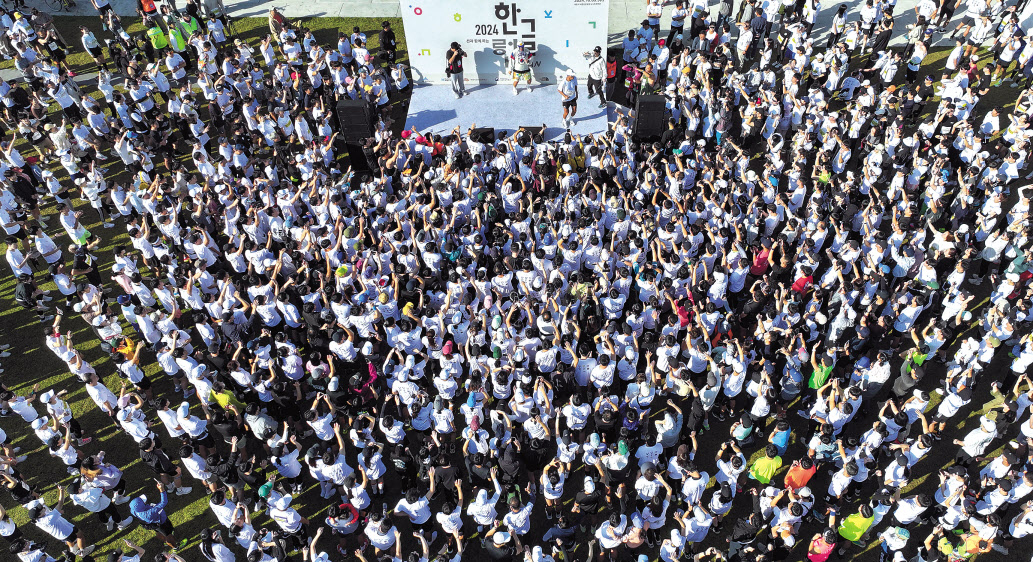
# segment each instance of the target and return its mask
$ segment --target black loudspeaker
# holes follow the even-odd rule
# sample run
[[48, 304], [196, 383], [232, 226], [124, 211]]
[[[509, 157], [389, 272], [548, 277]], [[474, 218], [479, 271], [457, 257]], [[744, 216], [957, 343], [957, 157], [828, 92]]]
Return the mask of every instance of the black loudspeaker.
[[490, 144], [494, 142], [496, 137], [494, 128], [488, 127], [480, 127], [473, 129], [470, 133], [470, 138], [475, 142], [483, 144]]
[[520, 127], [532, 137], [536, 135], [543, 135], [545, 130], [540, 124], [536, 126], [528, 126]]
[[665, 97], [661, 95], [639, 95], [636, 106], [636, 116], [633, 134], [635, 138], [640, 140], [649, 139], [660, 136], [664, 129], [665, 114], [666, 110]]
[[363, 100], [355, 100], [343, 99], [337, 103], [336, 112], [340, 133], [341, 140], [348, 142], [359, 142], [374, 135], [376, 121], [372, 105]]

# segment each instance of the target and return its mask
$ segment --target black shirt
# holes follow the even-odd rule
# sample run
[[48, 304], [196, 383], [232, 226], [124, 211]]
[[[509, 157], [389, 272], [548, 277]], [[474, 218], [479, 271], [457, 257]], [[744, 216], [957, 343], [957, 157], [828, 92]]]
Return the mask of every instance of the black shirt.
[[463, 58], [461, 54], [453, 61], [451, 60], [456, 51], [451, 49], [446, 52], [446, 70], [451, 73], [456, 74], [463, 72]]
[[434, 479], [438, 487], [454, 488], [458, 475], [458, 469], [453, 466], [439, 466], [434, 468]]
[[160, 474], [174, 474], [176, 469], [169, 457], [163, 450], [156, 447], [150, 451], [140, 449], [140, 456], [144, 463]]
[[386, 51], [396, 51], [396, 39], [394, 31], [389, 29], [387, 30], [381, 30], [379, 34], [379, 41], [380, 49]]
[[762, 518], [755, 518], [762, 524], [756, 524], [751, 521], [751, 516], [756, 513], [760, 513], [760, 504], [759, 495], [749, 494], [752, 499], [753, 505], [753, 510], [751, 514], [736, 521], [730, 534], [730, 540], [742, 543], [749, 543], [753, 541], [761, 529], [763, 524]]

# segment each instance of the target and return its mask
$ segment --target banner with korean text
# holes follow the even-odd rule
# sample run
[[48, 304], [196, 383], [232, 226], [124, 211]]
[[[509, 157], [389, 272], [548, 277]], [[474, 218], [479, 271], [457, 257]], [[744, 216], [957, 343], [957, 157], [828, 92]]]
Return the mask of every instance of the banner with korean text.
[[583, 55], [598, 46], [602, 46], [604, 57], [607, 43], [608, 0], [400, 0], [413, 81], [419, 84], [440, 84], [449, 82], [446, 72], [446, 54], [452, 42], [458, 42], [468, 55], [463, 61], [465, 83], [505, 84], [508, 80], [506, 59], [518, 41], [523, 41], [526, 48], [533, 52], [531, 71], [535, 83], [553, 84], [570, 69], [583, 81], [587, 79], [588, 62]]

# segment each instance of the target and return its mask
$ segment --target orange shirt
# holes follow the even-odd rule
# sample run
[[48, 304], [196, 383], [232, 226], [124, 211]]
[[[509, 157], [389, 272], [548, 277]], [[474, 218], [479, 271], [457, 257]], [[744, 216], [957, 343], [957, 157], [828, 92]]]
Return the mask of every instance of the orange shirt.
[[788, 471], [784, 479], [785, 486], [795, 491], [805, 486], [816, 472], [816, 467], [812, 465], [811, 469], [805, 469], [798, 465], [792, 465]]

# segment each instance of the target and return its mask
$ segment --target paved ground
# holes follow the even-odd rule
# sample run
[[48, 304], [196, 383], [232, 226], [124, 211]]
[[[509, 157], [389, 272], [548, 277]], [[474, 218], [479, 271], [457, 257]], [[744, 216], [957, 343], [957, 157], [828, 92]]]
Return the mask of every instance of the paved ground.
[[[609, 37], [611, 46], [618, 45], [630, 29], [637, 29], [645, 17], [646, 0], [610, 0], [609, 19]], [[895, 36], [890, 45], [904, 44], [904, 28], [915, 21], [915, 14], [914, 10], [917, 0], [899, 0], [896, 4], [895, 15]], [[823, 38], [838, 7], [842, 2], [834, 2], [823, 0], [815, 29], [822, 30], [815, 39]], [[666, 7], [661, 23], [661, 29], [669, 29], [671, 11], [673, 11], [674, 0], [663, 0]], [[852, 20], [858, 19], [857, 13], [863, 2], [854, 0], [846, 3], [851, 6], [848, 12]], [[737, 13], [742, 0], [735, 0], [733, 14]], [[716, 9], [717, 0], [710, 0], [711, 10]]]
[[[340, 16], [363, 17], [401, 17], [400, 3], [396, 0], [307, 0], [303, 2], [280, 0], [224, 0], [227, 8], [234, 17], [253, 17], [266, 15], [269, 9], [276, 6], [288, 17], [335, 17]], [[609, 0], [609, 36], [611, 45], [619, 44], [627, 30], [638, 27], [645, 14], [645, 0]], [[918, 0], [898, 0], [896, 7], [896, 23], [900, 30], [894, 40], [894, 44], [903, 44], [903, 28], [914, 21], [914, 7]], [[817, 28], [826, 30], [839, 3], [825, 2], [820, 12]], [[136, 15], [136, 0], [110, 0], [119, 15]], [[88, 0], [79, 0], [79, 6], [71, 13], [75, 15], [92, 15], [97, 14]], [[661, 22], [662, 28], [669, 28], [669, 14], [673, 6], [673, 0], [664, 0], [670, 6]], [[856, 20], [856, 11], [860, 6], [860, 2], [851, 2], [851, 12]], [[737, 8], [743, 0], [735, 0]], [[41, 0], [30, 0], [31, 4]], [[717, 4], [712, 0], [712, 6]]]

